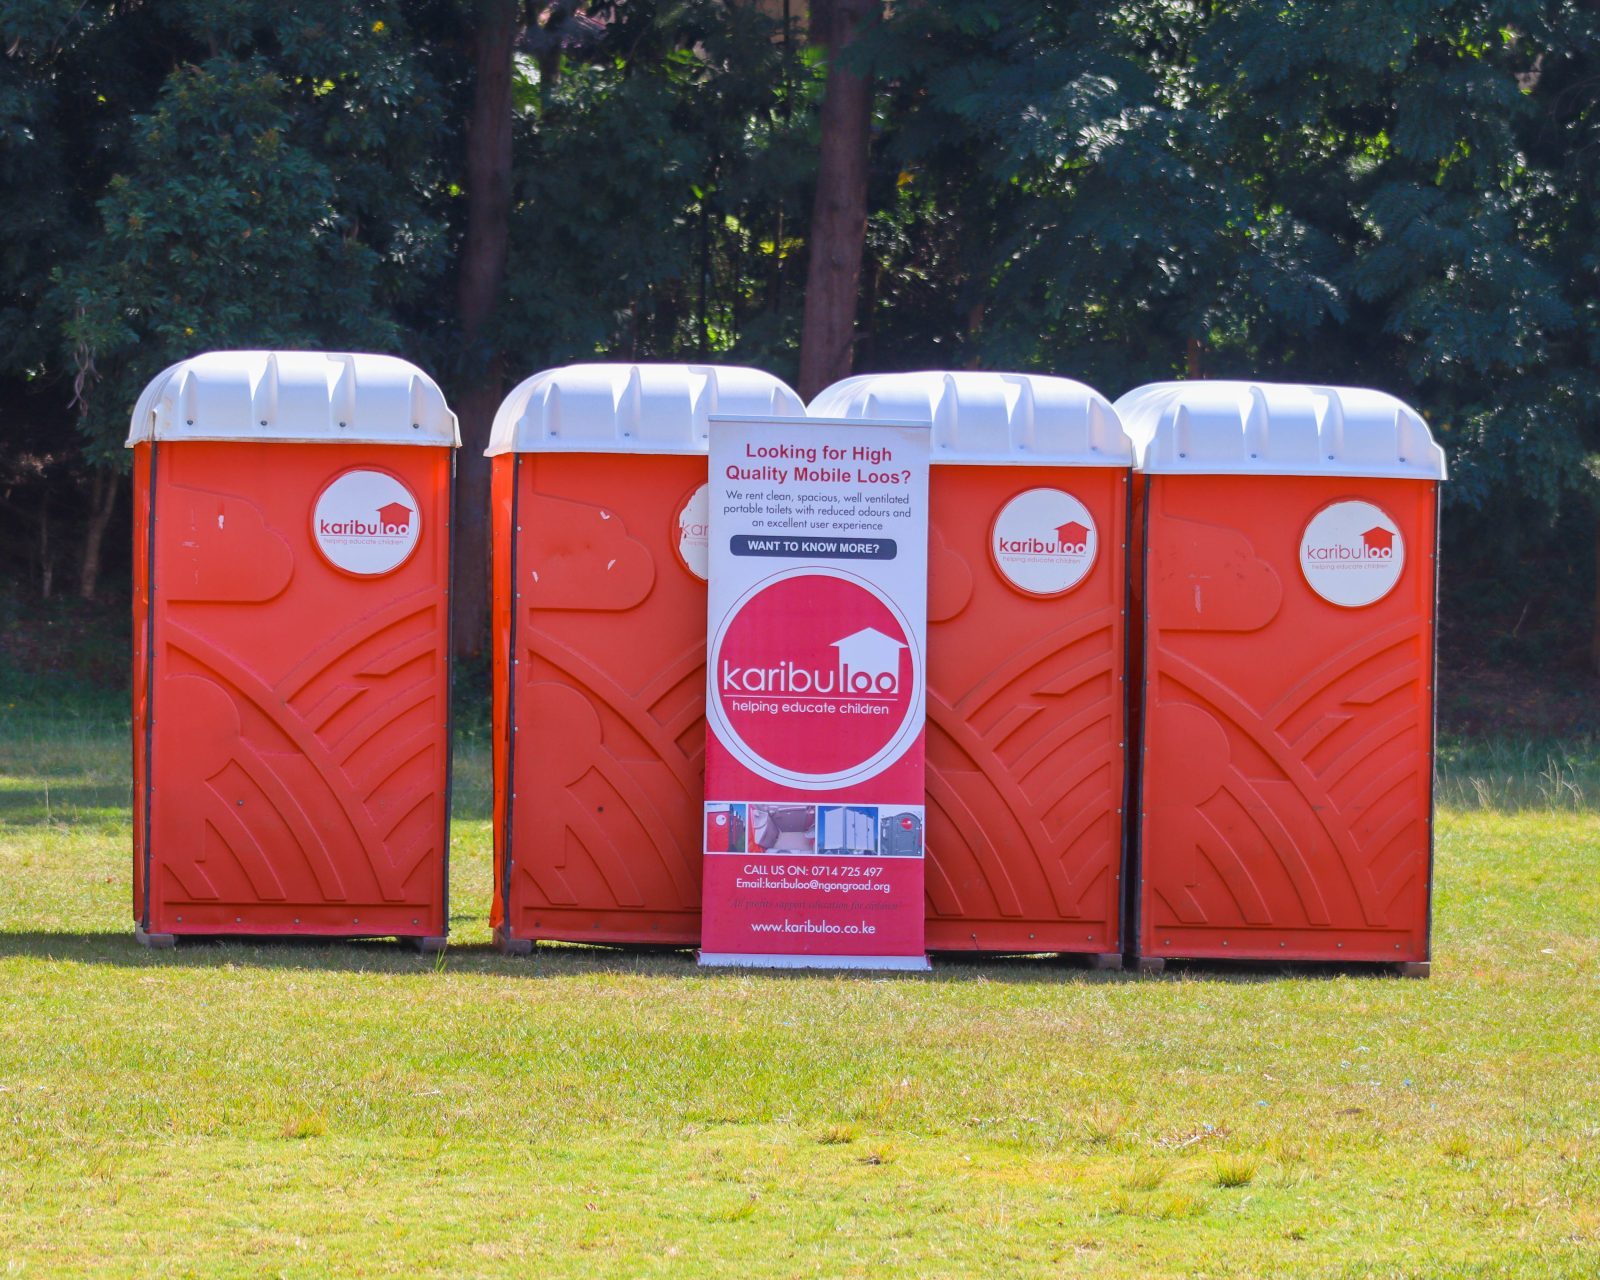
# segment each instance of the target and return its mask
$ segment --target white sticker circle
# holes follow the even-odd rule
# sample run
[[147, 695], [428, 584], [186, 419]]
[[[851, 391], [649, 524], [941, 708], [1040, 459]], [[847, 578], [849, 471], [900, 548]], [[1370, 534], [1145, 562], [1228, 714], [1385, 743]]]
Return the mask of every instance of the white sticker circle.
[[990, 534], [991, 559], [1007, 581], [1026, 594], [1045, 597], [1059, 595], [1077, 586], [1087, 575], [1096, 561], [1098, 543], [1096, 523], [1085, 505], [1069, 493], [1055, 488], [1036, 488], [1016, 495], [999, 511]]
[[392, 572], [407, 560], [419, 542], [421, 519], [419, 504], [410, 490], [394, 476], [377, 470], [356, 469], [341, 474], [323, 490], [316, 502], [312, 519], [314, 540], [322, 556], [337, 569], [359, 576], [374, 576]]
[[709, 536], [709, 485], [701, 484], [689, 497], [677, 516], [677, 549], [680, 560], [689, 571], [702, 580], [708, 580]]
[[1357, 608], [1378, 602], [1393, 590], [1403, 571], [1405, 559], [1404, 541], [1396, 523], [1378, 507], [1365, 501], [1348, 500], [1334, 503], [1318, 512], [1306, 526], [1300, 545], [1300, 567], [1309, 586], [1322, 598], [1340, 607]]

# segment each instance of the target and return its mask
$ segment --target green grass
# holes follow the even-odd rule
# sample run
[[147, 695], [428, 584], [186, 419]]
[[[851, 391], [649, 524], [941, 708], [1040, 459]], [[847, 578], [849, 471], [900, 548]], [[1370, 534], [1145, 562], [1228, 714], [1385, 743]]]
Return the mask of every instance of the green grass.
[[1439, 747], [1440, 775], [1436, 798], [1443, 809], [1580, 812], [1600, 810], [1600, 741], [1585, 739], [1568, 742], [1517, 742], [1505, 740], [1466, 740], [1445, 738]]
[[1425, 983], [1353, 974], [1107, 976], [1041, 962], [942, 965], [928, 978], [701, 973], [686, 959], [547, 947], [529, 960], [502, 959], [488, 947], [489, 798], [482, 727], [471, 728], [458, 756], [454, 945], [438, 960], [385, 945], [195, 945], [147, 954], [129, 936], [127, 728], [102, 711], [0, 706], [0, 1275], [1078, 1276], [1585, 1277], [1600, 1273], [1600, 821], [1595, 751], [1449, 744], [1441, 784], [1434, 977]]

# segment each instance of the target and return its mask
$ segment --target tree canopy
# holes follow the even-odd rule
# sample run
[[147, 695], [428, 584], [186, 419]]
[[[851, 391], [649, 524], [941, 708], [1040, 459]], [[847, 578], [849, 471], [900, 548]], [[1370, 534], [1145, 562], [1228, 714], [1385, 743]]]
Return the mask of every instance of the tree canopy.
[[[510, 166], [503, 277], [475, 343], [511, 378], [575, 359], [731, 360], [799, 377], [808, 265], [823, 227], [817, 189], [830, 61], [867, 86], [866, 226], [850, 353], [856, 370], [981, 366], [1062, 373], [1114, 394], [1152, 378], [1238, 376], [1379, 386], [1417, 405], [1451, 451], [1445, 588], [1456, 620], [1480, 620], [1486, 653], [1546, 663], [1594, 660], [1600, 459], [1600, 11], [1582, 0], [1128, 0], [1124, 4], [850, 3], [855, 39], [828, 47], [836, 0], [616, 0], [511, 5]], [[115, 504], [126, 416], [143, 382], [184, 354], [235, 345], [389, 349], [419, 361], [456, 397], [489, 366], [462, 343], [457, 280], [469, 231], [469, 124], [487, 1], [11, 0], [0, 13], [0, 533], [13, 578], [37, 592], [85, 555], [70, 530]]]

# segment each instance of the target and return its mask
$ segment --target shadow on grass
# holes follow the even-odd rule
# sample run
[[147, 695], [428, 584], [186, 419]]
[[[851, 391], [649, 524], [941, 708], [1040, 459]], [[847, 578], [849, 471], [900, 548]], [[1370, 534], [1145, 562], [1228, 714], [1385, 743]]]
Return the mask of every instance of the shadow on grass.
[[726, 981], [759, 977], [762, 981], [899, 981], [953, 983], [977, 981], [1016, 984], [1087, 985], [1207, 981], [1233, 984], [1273, 982], [1293, 978], [1327, 981], [1343, 977], [1377, 978], [1393, 976], [1385, 967], [1373, 965], [1329, 965], [1233, 962], [1222, 964], [1172, 963], [1162, 975], [1089, 969], [1080, 956], [935, 955], [931, 972], [918, 974], [839, 970], [699, 968], [691, 950], [612, 948], [574, 944], [542, 944], [528, 957], [505, 956], [489, 944], [452, 945], [439, 955], [420, 954], [404, 943], [374, 940], [215, 938], [183, 939], [172, 950], [152, 950], [138, 944], [131, 932], [0, 932], [0, 960], [21, 958], [118, 967], [214, 969], [245, 968], [385, 974], [470, 973], [548, 981], [603, 975], [671, 977]]
[[1331, 981], [1341, 978], [1412, 980], [1401, 977], [1392, 963], [1384, 962], [1237, 960], [1206, 959], [1168, 959], [1163, 972], [1138, 975], [1145, 981], [1203, 981], [1237, 983], [1268, 983], [1290, 979]]
[[[0, 932], [0, 960], [23, 958], [139, 968], [172, 967], [206, 969], [235, 967], [377, 973], [474, 972], [548, 980], [606, 974], [731, 980], [752, 976], [753, 970], [699, 967], [691, 950], [598, 947], [578, 944], [541, 944], [530, 957], [505, 956], [489, 944], [453, 945], [439, 955], [420, 954], [404, 943], [390, 941], [256, 938], [184, 938], [171, 950], [154, 950], [140, 945], [130, 933], [47, 931]], [[937, 958], [931, 973], [891, 975], [912, 981], [1109, 982], [1131, 979], [1131, 974], [1090, 970], [1069, 956], [978, 956], [959, 959]], [[765, 970], [758, 976], [775, 981], [830, 979], [882, 981], [888, 974], [861, 971]]]

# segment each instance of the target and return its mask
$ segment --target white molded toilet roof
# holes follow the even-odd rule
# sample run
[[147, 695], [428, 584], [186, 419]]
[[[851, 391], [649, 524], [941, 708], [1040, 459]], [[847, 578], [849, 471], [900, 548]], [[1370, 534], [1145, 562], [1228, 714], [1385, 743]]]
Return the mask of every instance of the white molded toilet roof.
[[746, 367], [678, 364], [592, 363], [547, 370], [526, 379], [506, 397], [496, 415], [486, 456], [517, 452], [704, 454], [708, 447], [708, 420], [711, 415], [762, 417], [804, 416], [804, 403], [786, 384], [766, 373]]
[[1151, 384], [1128, 392], [1115, 405], [1138, 451], [1137, 468], [1148, 473], [1318, 475], [1446, 479], [1446, 457], [1419, 414], [1397, 398], [1376, 390], [1240, 381], [1190, 381]]
[[198, 355], [170, 366], [147, 385], [133, 412], [127, 446], [147, 441], [266, 441], [290, 443], [365, 442], [453, 447], [460, 444], [457, 422], [437, 384], [417, 367], [397, 357], [376, 354], [291, 351], [220, 351]]
[[1105, 397], [1081, 383], [1049, 375], [971, 371], [925, 372], [862, 375], [842, 380], [823, 390], [809, 405], [810, 414], [829, 418], [932, 421], [931, 461], [938, 464], [1097, 466], [1130, 466], [1134, 451], [1113, 407]]

